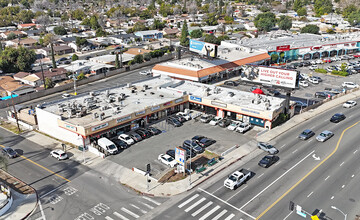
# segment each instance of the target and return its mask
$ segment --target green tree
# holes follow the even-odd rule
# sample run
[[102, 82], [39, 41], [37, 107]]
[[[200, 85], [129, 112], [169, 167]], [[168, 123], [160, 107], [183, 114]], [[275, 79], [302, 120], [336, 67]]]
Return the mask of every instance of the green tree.
[[84, 19], [86, 16], [85, 12], [81, 9], [77, 9], [71, 13], [71, 16], [73, 19], [80, 20], [80, 21]]
[[317, 16], [319, 16], [333, 12], [332, 11], [332, 6], [333, 8], [332, 1], [333, 0], [315, 0], [314, 9]]
[[190, 46], [189, 45], [189, 41], [188, 37], [189, 33], [188, 32], [188, 28], [186, 20], [185, 20], [182, 28], [180, 40], [180, 45], [186, 47]]
[[357, 11], [357, 7], [353, 4], [349, 5], [343, 9], [342, 14], [345, 18], [349, 18], [348, 17], [352, 12], [356, 12]]
[[18, 20], [22, 22], [23, 23], [31, 23], [31, 19], [33, 19], [35, 15], [34, 14], [31, 10], [22, 10], [22, 12], [21, 10], [19, 14], [17, 14], [17, 16]]
[[212, 35], [205, 35], [204, 41], [210, 43], [219, 45], [221, 43], [221, 39], [220, 41], [216, 36]]
[[151, 60], [151, 56], [150, 53], [145, 53], [144, 56], [144, 60], [147, 61]]
[[139, 54], [137, 55], [133, 58], [133, 61], [136, 63], [143, 63], [144, 61], [143, 55]]
[[119, 55], [120, 54], [116, 53], [115, 60], [115, 68], [118, 69], [120, 68]]
[[17, 35], [14, 33], [12, 32], [8, 34], [7, 39], [8, 40], [12, 40], [17, 38]]
[[229, 16], [225, 16], [224, 19], [226, 24], [232, 24], [234, 22], [234, 18]]
[[0, 70], [1, 70], [5, 73], [12, 73], [22, 71], [28, 71], [31, 69], [31, 65], [35, 62], [36, 58], [35, 50], [31, 50], [23, 47], [15, 48], [10, 47], [6, 47], [1, 51], [0, 56]]
[[274, 53], [272, 54], [271, 55], [271, 63], [276, 63], [279, 57], [279, 55], [275, 53]]
[[75, 41], [77, 46], [79, 47], [87, 45], [88, 43], [86, 39], [87, 38], [76, 37], [76, 41]]
[[98, 28], [96, 31], [96, 35], [95, 33], [96, 37], [103, 37], [107, 35], [105, 31], [101, 28]]
[[202, 29], [196, 29], [194, 30], [190, 33], [190, 37], [193, 38], [201, 38], [203, 36], [203, 32]]
[[202, 20], [208, 25], [212, 25], [210, 26], [216, 25], [218, 24], [217, 19], [218, 21], [218, 17], [216, 13], [208, 13], [203, 17], [206, 17]]
[[351, 12], [347, 19], [351, 26], [355, 26], [360, 23], [360, 8], [359, 10], [355, 12]]
[[98, 30], [96, 29], [100, 28], [100, 26], [98, 22], [98, 18], [95, 16], [91, 16], [89, 23], [91, 28], [94, 30]]
[[165, 23], [160, 21], [161, 20], [155, 19], [154, 18], [154, 22], [152, 26], [151, 25], [151, 29], [154, 29], [161, 30], [165, 27]]
[[275, 14], [274, 14], [270, 12], [266, 12], [264, 13], [258, 14], [254, 20], [254, 24], [256, 28], [257, 27], [259, 31], [264, 31], [268, 32], [269, 31], [274, 27], [276, 23], [276, 19]]
[[293, 10], [296, 11], [297, 11], [305, 5], [303, 4], [302, 0], [295, 0], [293, 6]]
[[58, 35], [66, 35], [67, 33], [66, 29], [62, 26], [57, 26], [53, 29], [55, 34]]
[[301, 16], [299, 17], [303, 16], [307, 16], [307, 11], [305, 7], [303, 7], [301, 8], [296, 11], [298, 16]]
[[288, 16], [281, 15], [278, 21], [278, 25], [281, 30], [287, 30], [291, 29], [292, 25], [292, 21], [290, 17]]
[[45, 86], [44, 84], [45, 89], [53, 88], [55, 85], [55, 84], [50, 78], [46, 77], [45, 80]]
[[301, 29], [301, 33], [306, 33], [319, 34], [319, 27], [316, 25], [307, 25]]
[[77, 76], [77, 80], [81, 80], [85, 78], [86, 78], [84, 73], [82, 72]]
[[44, 43], [45, 45], [49, 45], [49, 43], [51, 48], [51, 52], [52, 64], [53, 68], [57, 68], [56, 62], [55, 60], [55, 56], [53, 46], [55, 42], [57, 39], [55, 35], [50, 33], [44, 36]]
[[79, 59], [79, 57], [75, 54], [73, 54], [72, 57], [72, 61], [75, 61]]
[[347, 70], [347, 64], [346, 63], [342, 63], [340, 67], [340, 68], [342, 72], [346, 72]]

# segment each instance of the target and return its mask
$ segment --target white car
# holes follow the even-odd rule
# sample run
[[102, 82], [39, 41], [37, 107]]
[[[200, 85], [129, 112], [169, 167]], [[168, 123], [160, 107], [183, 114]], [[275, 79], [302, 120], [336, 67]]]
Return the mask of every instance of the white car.
[[317, 65], [313, 65], [309, 67], [310, 70], [314, 70], [319, 68], [318, 67]]
[[174, 158], [167, 154], [161, 154], [158, 156], [158, 160], [163, 163], [170, 166], [171, 167], [173, 167], [177, 165], [177, 163]]
[[315, 65], [316, 64], [316, 60], [312, 60], [311, 62], [310, 60], [310, 64]]
[[62, 98], [66, 98], [70, 97], [70, 94], [66, 93], [64, 93], [63, 95], [62, 93]]
[[318, 64], [322, 64], [324, 62], [321, 60], [316, 60], [317, 65]]
[[308, 87], [309, 85], [306, 81], [302, 80], [304, 81], [299, 81], [299, 85], [304, 87]]
[[352, 82], [343, 82], [342, 85], [342, 87], [350, 89], [358, 88], [359, 86], [359, 85]]
[[309, 77], [309, 75], [305, 73], [300, 73], [300, 75], [303, 79], [307, 80]]
[[182, 116], [184, 118], [188, 121], [189, 120], [191, 120], [191, 116], [190, 115], [183, 112], [178, 112], [176, 115]]
[[319, 82], [317, 78], [311, 77], [307, 80], [310, 82], [314, 84], [319, 84]]
[[63, 150], [57, 149], [55, 150], [54, 150], [50, 152], [50, 156], [56, 158], [58, 160], [63, 160], [68, 158], [68, 156]]
[[118, 139], [124, 141], [126, 144], [131, 145], [135, 143], [135, 142], [129, 135], [125, 134], [120, 134], [118, 137]]
[[352, 100], [350, 100], [346, 102], [343, 104], [344, 109], [345, 108], [349, 108], [353, 107], [357, 105], [357, 102]]
[[251, 129], [251, 124], [249, 123], [244, 123], [246, 122], [242, 123], [236, 128], [236, 130], [237, 132], [244, 133], [249, 130]]
[[231, 124], [226, 128], [229, 130], [234, 131], [239, 125], [240, 127], [241, 122], [239, 121], [232, 121]]
[[211, 125], [215, 125], [213, 126], [217, 125], [222, 118], [218, 116], [214, 117], [209, 123]]
[[145, 71], [140, 71], [139, 74], [142, 75], [147, 75], [145, 76], [150, 75], [152, 74], [151, 70], [143, 70]]

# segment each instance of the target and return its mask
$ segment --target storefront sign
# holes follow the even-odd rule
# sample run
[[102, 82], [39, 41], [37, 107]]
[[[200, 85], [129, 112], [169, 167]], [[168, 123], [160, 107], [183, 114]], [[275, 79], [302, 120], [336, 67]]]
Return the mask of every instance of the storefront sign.
[[108, 126], [108, 123], [103, 123], [105, 124], [102, 124], [92, 128], [90, 129], [93, 131], [99, 130]]
[[289, 51], [290, 49], [290, 45], [281, 45], [283, 46], [278, 46], [276, 47], [276, 51], [282, 52], [285, 51]]
[[185, 157], [185, 150], [180, 147], [175, 147], [175, 158], [176, 162], [182, 166], [184, 166], [186, 158]]
[[120, 123], [127, 120], [131, 119], [131, 115], [125, 117], [123, 117], [116, 120], [117, 123]]
[[202, 98], [197, 97], [193, 96], [190, 96], [190, 100], [192, 100], [198, 102], [202, 102]]
[[175, 100], [175, 103], [178, 103], [183, 101], [183, 98], [182, 98]]
[[136, 116], [140, 115], [145, 114], [145, 110], [143, 110], [143, 111], [135, 113], [135, 117]]
[[164, 103], [163, 106], [167, 106], [172, 104], [171, 100], [170, 102]]
[[74, 126], [64, 123], [64, 127], [67, 129], [75, 131], [77, 131], [77, 128]]
[[227, 104], [216, 101], [211, 101], [211, 104], [217, 106], [225, 108], [227, 107]]
[[322, 49], [322, 46], [314, 46], [309, 49], [313, 50], [318, 50]]
[[155, 106], [151, 108], [151, 111], [155, 111], [159, 109], [160, 109], [160, 105], [156, 106]]
[[247, 112], [256, 114], [260, 114], [260, 112], [256, 111], [243, 108], [241, 108], [241, 110]]

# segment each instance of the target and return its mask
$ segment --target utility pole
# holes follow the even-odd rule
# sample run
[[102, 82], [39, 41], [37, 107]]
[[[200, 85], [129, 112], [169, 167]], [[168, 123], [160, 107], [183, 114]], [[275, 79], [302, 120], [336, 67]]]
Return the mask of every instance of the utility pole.
[[14, 112], [17, 125], [18, 130], [19, 134], [21, 130], [20, 129], [18, 120], [17, 113], [14, 103], [13, 99], [13, 95], [11, 92], [10, 94], [12, 102], [13, 110]]
[[44, 87], [45, 91], [46, 90], [45, 79], [43, 70], [42, 61], [42, 57], [40, 60], [40, 64], [42, 76]]
[[73, 73], [74, 89], [74, 95], [77, 95], [76, 86], [76, 80], [75, 73]]

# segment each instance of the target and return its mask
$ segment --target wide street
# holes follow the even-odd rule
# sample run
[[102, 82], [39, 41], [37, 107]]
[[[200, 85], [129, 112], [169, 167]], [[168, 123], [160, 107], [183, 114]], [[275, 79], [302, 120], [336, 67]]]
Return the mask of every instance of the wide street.
[[[360, 124], [357, 124], [360, 113], [357, 106], [351, 109], [346, 109], [338, 106], [288, 131], [271, 142], [280, 150], [279, 154], [280, 160], [269, 168], [258, 167], [257, 163], [266, 153], [260, 155], [246, 162], [240, 161], [206, 183], [200, 186], [190, 193], [172, 199], [167, 203], [171, 204], [169, 208], [148, 215], [149, 219], [255, 219], [305, 219], [289, 209], [289, 202], [293, 201], [297, 205], [301, 206], [304, 211], [311, 214], [317, 209], [321, 211], [323, 219], [343, 219], [342, 213], [330, 207], [334, 206], [348, 214], [349, 219], [353, 219], [360, 212], [357, 199], [360, 195], [360, 191], [356, 186], [359, 180], [358, 162], [357, 158], [360, 152], [358, 132]], [[224, 187], [223, 182], [227, 175], [239, 168], [245, 168], [254, 172], [253, 177], [245, 184], [233, 191]], [[336, 134], [330, 139], [323, 143], [316, 141], [315, 137], [326, 128]], [[304, 142], [296, 137], [304, 130], [308, 128], [312, 129], [316, 135]], [[329, 121], [330, 117], [336, 112], [342, 112], [348, 117], [344, 120], [336, 124]]]

